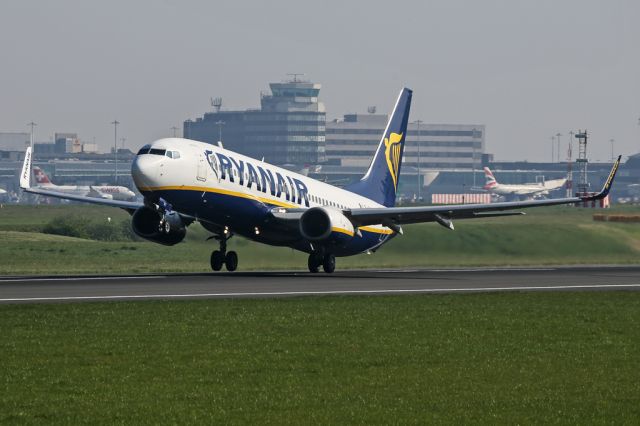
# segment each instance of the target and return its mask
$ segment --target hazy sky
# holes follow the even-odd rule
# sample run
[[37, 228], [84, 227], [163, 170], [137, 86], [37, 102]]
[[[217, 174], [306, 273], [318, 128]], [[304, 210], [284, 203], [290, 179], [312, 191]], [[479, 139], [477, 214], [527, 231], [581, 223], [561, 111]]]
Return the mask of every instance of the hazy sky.
[[[541, 0], [531, 1], [399, 1], [173, 1], [3, 0], [0, 7], [0, 131], [27, 131], [26, 122], [36, 121], [37, 140], [47, 140], [57, 131], [77, 132], [85, 142], [95, 138], [104, 151], [113, 143], [113, 118], [122, 122], [119, 131], [133, 150], [156, 138], [171, 135], [171, 128], [208, 110], [210, 96], [221, 96], [227, 108], [258, 107], [260, 91], [292, 72], [306, 73], [306, 77], [322, 84], [321, 97], [331, 119], [349, 112], [365, 112], [369, 104], [388, 112], [403, 84], [414, 90], [411, 118], [433, 123], [479, 123], [487, 125], [487, 150], [500, 159], [550, 160], [552, 135], [587, 126], [591, 133], [590, 157], [603, 160], [610, 158], [610, 138], [616, 139], [616, 151], [627, 156], [640, 150], [640, 2], [636, 0], [584, 1]], [[567, 138], [561, 137], [564, 152]]]

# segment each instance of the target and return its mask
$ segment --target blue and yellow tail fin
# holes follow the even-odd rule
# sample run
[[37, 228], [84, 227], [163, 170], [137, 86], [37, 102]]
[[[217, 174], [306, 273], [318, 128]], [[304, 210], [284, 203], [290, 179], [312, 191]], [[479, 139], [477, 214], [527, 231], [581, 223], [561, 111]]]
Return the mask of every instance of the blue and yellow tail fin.
[[350, 191], [368, 198], [387, 207], [391, 207], [395, 205], [396, 194], [400, 172], [412, 95], [412, 89], [402, 88], [381, 140], [367, 172], [361, 180], [345, 188]]

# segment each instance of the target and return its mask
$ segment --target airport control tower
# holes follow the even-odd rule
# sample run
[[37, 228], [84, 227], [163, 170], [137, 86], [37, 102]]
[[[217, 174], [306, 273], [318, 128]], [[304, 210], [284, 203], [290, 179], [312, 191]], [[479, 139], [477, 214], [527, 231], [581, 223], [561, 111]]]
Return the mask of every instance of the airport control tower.
[[268, 162], [280, 165], [286, 164], [299, 165], [317, 164], [325, 162], [325, 136], [326, 114], [324, 105], [318, 98], [321, 84], [299, 80], [295, 74], [294, 78], [286, 82], [270, 84], [271, 94], [261, 94], [261, 108], [238, 111], [228, 111], [220, 108], [221, 101], [216, 102], [216, 109], [195, 120], [187, 120], [184, 124], [184, 134], [186, 138], [215, 143], [221, 138], [224, 147], [255, 158], [264, 158]]

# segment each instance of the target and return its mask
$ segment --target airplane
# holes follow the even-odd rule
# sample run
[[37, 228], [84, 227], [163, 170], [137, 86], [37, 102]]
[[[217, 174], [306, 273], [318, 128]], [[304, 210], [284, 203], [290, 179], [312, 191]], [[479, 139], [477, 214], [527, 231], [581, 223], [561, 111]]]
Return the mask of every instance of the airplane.
[[53, 184], [43, 170], [39, 166], [34, 166], [33, 170], [37, 185], [39, 187], [52, 190], [61, 193], [67, 193], [77, 195], [83, 195], [100, 198], [122, 200], [135, 200], [136, 194], [128, 188], [123, 186], [97, 185], [87, 186], [65, 185], [61, 186]]
[[383, 245], [403, 233], [402, 225], [425, 222], [435, 222], [453, 231], [453, 220], [519, 215], [524, 214], [516, 209], [576, 203], [601, 199], [608, 195], [621, 159], [613, 165], [610, 175], [599, 193], [590, 196], [484, 204], [395, 207], [396, 195], [400, 174], [412, 93], [410, 89], [402, 88], [368, 170], [360, 180], [342, 189], [215, 145], [181, 138], [161, 139], [142, 147], [133, 161], [131, 172], [136, 186], [144, 196], [143, 202], [111, 200], [62, 193], [30, 186], [31, 148], [27, 148], [20, 183], [21, 188], [26, 192], [121, 208], [130, 212], [132, 229], [139, 236], [152, 242], [172, 246], [184, 240], [189, 225], [197, 221], [219, 242], [219, 248], [213, 251], [210, 258], [211, 269], [218, 272], [224, 265], [228, 271], [235, 271], [238, 265], [238, 254], [227, 250], [227, 242], [234, 234], [268, 245], [289, 247], [308, 254], [308, 270], [314, 274], [321, 268], [327, 273], [334, 273], [337, 257], [376, 252]]
[[484, 171], [486, 183], [483, 187], [483, 189], [494, 194], [502, 196], [522, 197], [533, 198], [549, 195], [550, 192], [561, 188], [566, 184], [567, 179], [559, 179], [549, 180], [542, 183], [518, 184], [499, 184], [492, 172], [488, 167], [484, 167]]

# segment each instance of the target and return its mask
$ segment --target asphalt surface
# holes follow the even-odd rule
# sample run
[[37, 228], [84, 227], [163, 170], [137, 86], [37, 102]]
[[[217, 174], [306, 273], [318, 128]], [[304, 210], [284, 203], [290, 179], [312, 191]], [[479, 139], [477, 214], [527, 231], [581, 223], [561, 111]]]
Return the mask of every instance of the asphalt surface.
[[0, 277], [0, 303], [29, 303], [156, 299], [237, 298], [286, 297], [312, 295], [330, 295], [452, 293], [515, 291], [596, 291], [611, 290], [640, 291], [640, 267], [562, 267], [558, 268], [480, 269], [376, 270], [338, 272], [333, 274], [289, 272], [186, 274], [110, 276]]

